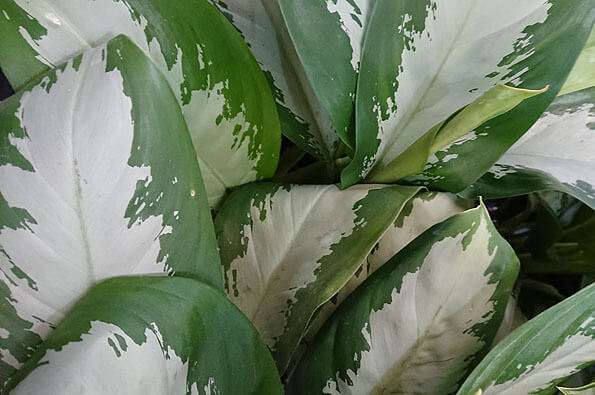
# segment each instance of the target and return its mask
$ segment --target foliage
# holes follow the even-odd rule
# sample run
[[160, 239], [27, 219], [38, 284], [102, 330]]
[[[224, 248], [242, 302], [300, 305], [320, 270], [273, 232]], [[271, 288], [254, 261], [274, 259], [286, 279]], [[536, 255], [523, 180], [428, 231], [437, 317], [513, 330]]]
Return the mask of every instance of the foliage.
[[16, 93], [0, 102], [0, 392], [22, 393], [359, 394], [410, 393], [445, 394], [591, 394], [595, 359], [595, 109], [594, 7], [591, 0], [464, 1], [428, 0], [253, 0], [183, 0], [176, 2], [125, 0], [44, 1], [0, 0], [0, 67]]

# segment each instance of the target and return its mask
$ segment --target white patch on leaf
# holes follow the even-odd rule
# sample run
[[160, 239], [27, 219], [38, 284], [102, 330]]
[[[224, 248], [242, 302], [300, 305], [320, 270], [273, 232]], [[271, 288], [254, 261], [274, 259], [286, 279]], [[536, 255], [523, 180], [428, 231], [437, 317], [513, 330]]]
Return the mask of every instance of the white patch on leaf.
[[[250, 214], [254, 226], [245, 225], [242, 236], [242, 242], [247, 239], [245, 254], [233, 260], [225, 274], [229, 285], [228, 296], [251, 320], [260, 333], [265, 343], [274, 350], [275, 341], [286, 331], [287, 317], [297, 292], [317, 280], [315, 272], [320, 266], [320, 259], [332, 253], [332, 246], [351, 234], [356, 225], [357, 215], [353, 208], [354, 204], [367, 196], [369, 191], [383, 186], [358, 186], [350, 188], [349, 192], [341, 191], [334, 185], [327, 186], [293, 186], [290, 191], [279, 189], [272, 198], [268, 195], [260, 207], [251, 206]], [[266, 218], [260, 221], [261, 211], [266, 209]], [[328, 213], [342, 213], [339, 217]]]
[[[210, 91], [193, 91], [191, 101], [182, 108], [187, 124], [194, 130], [200, 130], [200, 133], [191, 133], [192, 140], [196, 150], [210, 205], [214, 206], [223, 196], [228, 187], [244, 184], [254, 180], [257, 176], [256, 167], [261, 155], [260, 149], [257, 156], [250, 157], [249, 150], [249, 138], [242, 138], [243, 134], [258, 127], [247, 122], [244, 117], [244, 108], [232, 118], [223, 117], [221, 110], [226, 104], [226, 99], [223, 94], [223, 90], [227, 86], [222, 82], [218, 82]], [[228, 130], [234, 130], [235, 126], [240, 126], [233, 134]]]
[[470, 244], [463, 248], [463, 239], [468, 232], [444, 239], [435, 243], [416, 272], [405, 274], [400, 290], [393, 289], [390, 302], [377, 311], [372, 311], [361, 332], [369, 347], [362, 350], [359, 367], [356, 371], [347, 370], [345, 380], [335, 376], [333, 384], [327, 382], [327, 394], [356, 394], [371, 393], [375, 389], [384, 388], [399, 392], [410, 392], [413, 387], [419, 392], [432, 392], [438, 389], [445, 393], [455, 391], [468, 362], [464, 360], [479, 350], [484, 344], [469, 331], [476, 324], [488, 321], [493, 314], [494, 306], [491, 299], [497, 284], [488, 284], [489, 276], [484, 273], [497, 252], [487, 253], [490, 236], [486, 218], [482, 218]]
[[[595, 353], [595, 338], [578, 333], [570, 336], [565, 339], [563, 344], [548, 354], [544, 360], [534, 365], [528, 365], [518, 364], [517, 368], [519, 375], [512, 380], [497, 384], [494, 383], [483, 390], [483, 395], [515, 395], [523, 393], [534, 393], [552, 386], [555, 379], [572, 375], [580, 370], [580, 365], [592, 360]], [[593, 319], [589, 318], [587, 322]]]
[[[548, 16], [549, 2], [541, 0], [530, 0], [520, 3], [514, 0], [478, 2], [474, 0], [464, 0], [453, 6], [449, 0], [435, 0], [436, 9], [428, 11], [423, 32], [406, 31], [407, 36], [414, 38], [408, 48], [403, 51], [400, 71], [393, 86], [398, 87], [390, 97], [374, 98], [374, 111], [378, 119], [378, 129], [377, 138], [380, 142], [378, 149], [363, 171], [367, 174], [373, 163], [379, 162], [381, 167], [387, 165], [403, 152], [430, 128], [447, 118], [458, 109], [472, 102], [498, 82], [506, 83], [511, 81], [522, 82], [523, 70], [514, 75], [505, 77], [515, 65], [527, 58], [530, 54], [520, 54], [504, 65], [502, 59], [519, 50], [519, 43], [526, 42], [529, 38], [524, 31], [528, 26], [544, 22]], [[510, 13], [512, 8], [519, 17], [511, 24]], [[471, 53], [474, 59], [481, 59], [480, 63], [467, 61]], [[381, 105], [388, 106], [385, 112], [381, 111]]]
[[132, 394], [186, 394], [188, 366], [170, 348], [163, 350], [161, 335], [154, 324], [144, 332], [146, 340], [139, 345], [120, 328], [113, 324], [93, 320], [89, 332], [81, 335], [79, 340], [66, 344], [60, 351], [48, 350], [40, 361], [38, 366], [13, 390], [14, 394], [52, 393], [69, 394], [78, 394], [82, 392], [113, 394], [119, 393]]
[[[24, 209], [35, 220], [25, 228], [4, 228], [0, 233], [0, 243], [6, 252], [0, 256], [0, 278], [10, 289], [12, 304], [21, 318], [33, 324], [32, 331], [44, 337], [78, 298], [97, 282], [108, 277], [131, 274], [160, 273], [168, 271], [165, 261], [156, 262], [160, 249], [159, 234], [171, 233], [171, 227], [163, 225], [162, 215], [139, 219], [130, 225], [125, 213], [139, 181], [151, 182], [151, 170], [148, 166], [134, 167], [128, 165], [134, 134], [134, 127], [131, 117], [132, 103], [124, 93], [122, 75], [116, 70], [106, 73], [102, 50], [98, 49], [84, 56], [78, 72], [69, 65], [62, 71], [56, 70], [57, 80], [48, 92], [40, 84], [23, 94], [17, 116], [27, 133], [27, 138], [10, 138], [10, 142], [33, 166], [34, 172], [23, 170], [10, 164], [0, 167], [0, 189], [9, 206]], [[30, 286], [27, 279], [17, 277], [11, 270], [13, 263], [37, 285]]]
[[326, 0], [326, 4], [327, 8], [330, 13], [337, 13], [340, 19], [340, 24], [341, 28], [345, 33], [349, 39], [352, 52], [351, 64], [355, 72], [358, 72], [365, 28], [366, 20], [371, 9], [371, 0], [360, 0], [356, 1], [342, 0]]

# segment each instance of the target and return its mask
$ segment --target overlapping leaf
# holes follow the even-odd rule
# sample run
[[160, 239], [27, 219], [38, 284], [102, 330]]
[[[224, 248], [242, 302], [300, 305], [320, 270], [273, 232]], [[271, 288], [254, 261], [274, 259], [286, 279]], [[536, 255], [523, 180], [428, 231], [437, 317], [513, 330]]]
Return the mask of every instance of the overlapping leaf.
[[241, 33], [268, 79], [276, 101], [282, 133], [305, 151], [318, 158], [332, 165], [338, 144], [338, 138], [325, 111], [320, 106], [295, 51], [276, 0], [256, 0], [252, 1], [232, 0], [213, 0]]
[[252, 325], [221, 292], [194, 279], [174, 277], [121, 277], [103, 282], [86, 294], [34, 354], [9, 382], [8, 388], [14, 394], [50, 393], [55, 394], [222, 394], [282, 394], [281, 383], [271, 356]]
[[537, 122], [487, 173], [463, 193], [467, 195], [475, 195], [480, 194], [486, 197], [500, 197], [517, 195], [545, 189], [553, 189], [565, 192], [576, 197], [592, 208], [595, 208], [595, 87], [558, 97]]
[[165, 79], [141, 50], [125, 37], [120, 36], [105, 45], [89, 51], [60, 66], [0, 104], [0, 384], [27, 359], [34, 348], [62, 319], [73, 303], [98, 281], [112, 276], [148, 273], [184, 273], [221, 288], [221, 274], [210, 212], [198, 165], [179, 106]]
[[285, 369], [292, 353], [298, 344], [314, 311], [336, 293], [350, 278], [385, 231], [395, 219], [407, 201], [418, 191], [416, 187], [361, 185], [341, 191], [334, 185], [314, 186], [283, 185], [266, 183], [246, 186], [236, 191], [228, 198], [215, 220], [215, 225], [224, 268], [225, 286], [228, 296], [252, 321], [271, 350], [281, 373]]
[[291, 37], [301, 62], [321, 105], [328, 113], [340, 137], [351, 149], [355, 148], [355, 140], [353, 132], [354, 100], [364, 35], [368, 22], [369, 14], [376, 0], [332, 0], [318, 1], [296, 0], [278, 0]]
[[486, 352], [502, 319], [507, 300], [518, 271], [518, 261], [512, 249], [497, 233], [490, 221], [486, 209], [482, 206], [450, 218], [424, 232], [359, 286], [337, 310], [318, 334], [294, 373], [287, 387], [289, 394], [320, 393], [336, 394], [393, 393], [421, 393], [446, 394], [456, 390], [459, 383]]
[[317, 310], [315, 317], [309, 326], [306, 340], [310, 342], [323, 324], [342, 302], [367, 278], [390, 259], [410, 242], [430, 227], [466, 209], [469, 203], [448, 193], [422, 192], [414, 198], [409, 200], [394, 222], [388, 228], [357, 271], [345, 286], [341, 289], [339, 293]]
[[592, 29], [587, 41], [574, 66], [559, 94], [562, 95], [588, 88], [595, 85], [595, 29]]
[[278, 158], [280, 139], [278, 119], [273, 100], [265, 78], [249, 51], [231, 24], [206, 0], [186, 0], [174, 3], [158, 1], [128, 0], [86, 0], [73, 3], [67, 0], [51, 0], [47, 1], [1, 0], [0, 5], [0, 65], [13, 85], [18, 88], [33, 77], [90, 47], [103, 42], [117, 34], [126, 34], [152, 59], [168, 80], [182, 108], [197, 154], [211, 204], [216, 204], [225, 192], [226, 188], [273, 175]]
[[556, 95], [572, 66], [591, 28], [595, 14], [589, 1], [533, 0], [520, 3], [513, 1], [461, 1], [454, 5], [449, 1], [422, 0], [376, 2], [369, 20], [362, 56], [356, 101], [356, 152], [353, 160], [342, 174], [343, 186], [351, 185], [374, 172], [382, 171], [430, 130], [464, 106], [472, 102], [497, 83], [530, 89], [540, 89], [549, 84], [549, 91], [526, 101], [511, 111], [486, 123], [474, 131], [473, 139], [482, 140], [469, 145], [461, 145], [463, 141], [470, 141], [470, 135], [436, 154], [436, 160], [430, 160], [429, 167], [415, 180], [446, 190], [459, 191], [486, 171], [505, 150], [529, 128]]
[[475, 369], [462, 386], [458, 393], [464, 395], [481, 390], [482, 395], [548, 394], [555, 390], [555, 386], [567, 377], [585, 367], [595, 363], [595, 284], [592, 284], [529, 321], [515, 331], [492, 350]]

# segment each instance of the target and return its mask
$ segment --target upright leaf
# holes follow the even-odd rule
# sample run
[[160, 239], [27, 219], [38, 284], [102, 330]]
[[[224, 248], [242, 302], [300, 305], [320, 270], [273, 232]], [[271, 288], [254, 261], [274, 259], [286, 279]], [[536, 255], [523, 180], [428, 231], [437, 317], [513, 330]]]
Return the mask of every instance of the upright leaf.
[[226, 188], [273, 175], [277, 163], [280, 140], [278, 119], [266, 80], [252, 56], [234, 28], [207, 0], [185, 0], [174, 3], [155, 0], [84, 0], [73, 3], [68, 0], [29, 1], [0, 0], [0, 65], [13, 85], [18, 88], [33, 77], [90, 47], [97, 45], [120, 33], [128, 36], [150, 57], [167, 78], [182, 108], [197, 154], [211, 204], [216, 204], [225, 192]]
[[399, 213], [407, 201], [419, 190], [415, 187], [362, 185], [341, 191], [334, 185], [312, 186], [283, 185], [266, 183], [246, 186], [236, 191], [227, 199], [215, 220], [215, 225], [223, 263], [226, 291], [229, 297], [252, 321], [271, 350], [281, 373], [285, 370], [291, 354], [298, 344], [314, 311], [336, 293], [350, 278], [375, 244]]
[[376, 0], [329, 0], [319, 1], [297, 0], [278, 0], [290, 34], [307, 76], [321, 105], [328, 113], [339, 135], [348, 146], [355, 148], [352, 120], [354, 116], [354, 104], [357, 78], [359, 69], [361, 50], [370, 12]]
[[80, 300], [63, 321], [20, 370], [9, 380], [7, 388], [14, 394], [29, 394], [40, 393], [63, 394], [273, 394], [282, 394], [280, 380], [269, 352], [259, 339], [258, 334], [251, 324], [221, 292], [193, 279], [176, 277], [123, 277], [108, 280], [96, 286]]
[[549, 189], [559, 190], [574, 196], [595, 210], [595, 87], [558, 97], [529, 131], [507, 151], [487, 173], [464, 192], [468, 196], [480, 194], [486, 197], [493, 198], [518, 195], [540, 190]]
[[483, 395], [544, 394], [551, 394], [555, 389], [555, 385], [561, 382], [567, 377], [585, 367], [595, 363], [595, 284], [592, 284], [537, 316], [523, 325], [506, 338], [491, 351], [475, 369], [462, 386], [458, 394], [469, 394], [481, 389]]
[[321, 330], [298, 366], [287, 387], [287, 394], [321, 393], [340, 394], [420, 393], [445, 394], [455, 391], [459, 383], [486, 352], [501, 321], [507, 300], [518, 271], [518, 262], [511, 247], [497, 233], [483, 206], [454, 216], [424, 232], [364, 282], [337, 310]]
[[369, 21], [362, 56], [356, 103], [356, 151], [354, 159], [342, 174], [342, 185], [348, 186], [368, 176], [372, 170], [380, 171], [402, 154], [429, 130], [466, 105], [472, 102], [497, 83], [529, 89], [540, 89], [549, 84], [551, 88], [545, 93], [524, 102], [513, 110], [477, 128], [473, 136], [482, 135], [483, 143], [463, 152], [459, 142], [437, 157], [417, 180], [450, 191], [459, 191], [486, 171], [505, 150], [528, 129], [555, 96], [566, 78], [591, 28], [595, 14], [590, 0], [578, 0], [482, 1], [465, 0], [455, 3], [445, 0], [376, 1]]
[[332, 164], [338, 144], [338, 138], [327, 114], [321, 107], [307, 78], [288, 33], [277, 0], [255, 0], [251, 1], [235, 0], [212, 0], [228, 18], [240, 32], [267, 77], [277, 104], [282, 133], [305, 151], [316, 157]]
[[0, 384], [25, 361], [38, 343], [59, 323], [70, 308], [90, 287], [105, 278], [121, 275], [148, 273], [184, 273], [218, 287], [222, 287], [219, 261], [210, 213], [199, 169], [179, 106], [166, 80], [142, 51], [121, 35], [105, 45], [89, 51], [51, 71], [0, 105]]

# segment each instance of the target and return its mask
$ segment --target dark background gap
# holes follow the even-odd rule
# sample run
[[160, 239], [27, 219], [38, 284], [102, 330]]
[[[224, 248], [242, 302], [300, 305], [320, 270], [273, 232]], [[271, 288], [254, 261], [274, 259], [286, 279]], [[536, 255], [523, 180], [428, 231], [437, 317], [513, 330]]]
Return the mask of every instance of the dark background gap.
[[0, 70], [0, 101], [1, 101], [10, 96], [14, 93], [1, 69]]

